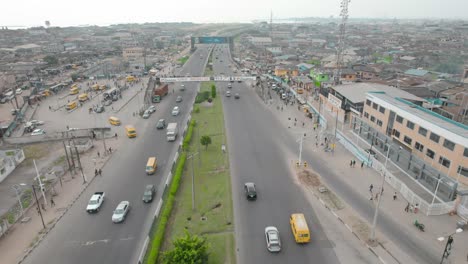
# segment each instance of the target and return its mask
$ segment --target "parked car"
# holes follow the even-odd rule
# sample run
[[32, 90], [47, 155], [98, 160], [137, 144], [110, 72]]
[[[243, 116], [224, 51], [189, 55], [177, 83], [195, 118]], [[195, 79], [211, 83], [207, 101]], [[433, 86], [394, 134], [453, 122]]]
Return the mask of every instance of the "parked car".
[[22, 90], [23, 89], [19, 88], [17, 89], [16, 89], [15, 93], [18, 95], [22, 94]]
[[146, 186], [144, 191], [143, 198], [142, 197], [143, 202], [147, 203], [152, 202], [154, 194], [155, 194], [155, 186], [150, 184]]
[[145, 110], [145, 111], [142, 117], [145, 119], [148, 119], [150, 117], [151, 113], [149, 110]]
[[29, 123], [30, 123], [37, 126], [42, 125], [46, 122], [42, 121], [36, 120], [30, 120]]
[[180, 110], [178, 106], [175, 106], [172, 111], [172, 115], [175, 116], [177, 116], [179, 114]]
[[281, 251], [281, 244], [279, 232], [277, 228], [273, 226], [269, 226], [265, 228], [265, 236], [266, 240], [267, 248], [270, 252], [277, 252]]
[[41, 135], [45, 134], [45, 131], [42, 129], [35, 129], [31, 134], [31, 136], [34, 136]]
[[99, 113], [105, 112], [104, 111], [104, 106], [100, 105], [98, 105], [94, 107], [94, 112]]
[[365, 151], [367, 155], [369, 155], [377, 160], [377, 153], [371, 149], [366, 149]]
[[114, 211], [112, 217], [112, 222], [115, 223], [119, 223], [125, 220], [126, 215], [127, 215], [130, 208], [130, 203], [127, 201], [121, 201]]
[[167, 126], [166, 125], [165, 119], [159, 119], [156, 125], [156, 128], [159, 129], [163, 129]]
[[251, 182], [248, 182], [244, 184], [244, 192], [245, 190], [246, 198], [249, 200], [255, 200], [257, 199], [257, 195], [256, 188], [255, 184]]
[[146, 110], [149, 111], [150, 113], [154, 113], [156, 111], [156, 107], [152, 105], [153, 106], [151, 106]]
[[239, 99], [240, 97], [239, 93], [236, 93], [234, 97], [235, 99]]
[[182, 102], [183, 98], [182, 100], [182, 96], [177, 96], [176, 101], [177, 103]]

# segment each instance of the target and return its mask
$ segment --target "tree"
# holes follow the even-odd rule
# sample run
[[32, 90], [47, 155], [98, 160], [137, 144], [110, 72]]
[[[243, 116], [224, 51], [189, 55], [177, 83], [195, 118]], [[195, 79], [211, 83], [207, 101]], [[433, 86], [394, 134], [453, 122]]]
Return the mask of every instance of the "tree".
[[166, 264], [178, 264], [182, 263], [193, 264], [203, 264], [208, 263], [208, 246], [206, 242], [206, 239], [186, 232], [185, 236], [177, 238], [173, 243], [174, 249], [165, 252], [163, 256], [163, 262]]
[[58, 64], [58, 59], [54, 56], [47, 56], [43, 59], [47, 64], [48, 65], [54, 65]]
[[206, 147], [207, 150], [208, 145], [212, 143], [211, 137], [206, 135], [204, 136], [202, 136], [200, 140], [200, 143]]
[[216, 97], [216, 86], [213, 84], [211, 87], [211, 97], [214, 98]]

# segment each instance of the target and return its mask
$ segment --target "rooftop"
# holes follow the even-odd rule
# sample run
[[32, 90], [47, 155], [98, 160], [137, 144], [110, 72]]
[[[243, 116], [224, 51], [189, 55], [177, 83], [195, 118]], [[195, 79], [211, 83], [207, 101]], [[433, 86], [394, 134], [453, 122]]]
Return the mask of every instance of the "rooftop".
[[402, 90], [394, 87], [380, 84], [372, 83], [366, 83], [360, 82], [362, 83], [356, 83], [340, 85], [332, 88], [350, 101], [354, 103], [364, 102], [366, 99], [366, 93], [371, 92], [383, 92], [387, 93], [392, 96], [402, 98], [413, 101], [425, 101], [424, 99]]
[[[460, 136], [464, 138], [465, 141], [468, 141], [468, 126], [454, 121], [438, 114], [427, 109], [416, 105], [412, 103], [401, 98], [396, 98], [384, 92], [375, 92], [369, 94], [373, 96], [380, 99], [392, 105], [421, 119], [431, 123], [437, 126], [441, 129], [446, 130]], [[447, 137], [446, 135], [443, 137]]]
[[421, 76], [421, 77], [429, 73], [430, 72], [426, 70], [416, 69], [410, 69], [404, 72], [404, 73], [408, 75]]

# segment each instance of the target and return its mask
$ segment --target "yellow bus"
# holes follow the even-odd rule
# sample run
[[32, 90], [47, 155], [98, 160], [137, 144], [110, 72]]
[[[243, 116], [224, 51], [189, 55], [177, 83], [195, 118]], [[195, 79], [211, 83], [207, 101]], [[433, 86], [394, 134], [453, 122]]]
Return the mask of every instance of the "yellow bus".
[[70, 89], [70, 95], [74, 95], [79, 93], [79, 88], [78, 87], [74, 87]]
[[84, 102], [88, 100], [89, 98], [88, 99], [88, 94], [86, 93], [82, 93], [84, 94], [80, 94], [78, 97], [78, 99], [80, 102]]
[[290, 219], [290, 223], [291, 227], [296, 243], [306, 243], [310, 242], [310, 232], [307, 223], [303, 214], [301, 213], [297, 213], [295, 214], [291, 214]]
[[157, 161], [156, 157], [149, 157], [147, 163], [146, 168], [146, 172], [148, 175], [152, 174], [156, 171], [157, 165]]
[[109, 119], [108, 120], [111, 125], [118, 126], [121, 124], [120, 119], [116, 117], [109, 117]]
[[66, 110], [72, 110], [76, 108], [77, 106], [77, 105], [76, 101], [75, 101], [68, 103], [66, 106]]
[[137, 136], [136, 131], [134, 127], [130, 125], [126, 125], [128, 126], [125, 126], [126, 134], [129, 138], [133, 138]]

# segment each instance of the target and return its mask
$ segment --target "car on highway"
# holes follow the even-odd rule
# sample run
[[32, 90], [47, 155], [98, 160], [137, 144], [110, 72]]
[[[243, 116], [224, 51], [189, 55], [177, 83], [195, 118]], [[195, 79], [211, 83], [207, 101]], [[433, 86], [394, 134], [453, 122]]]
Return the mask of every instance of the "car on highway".
[[234, 96], [235, 99], [239, 99], [240, 97], [239, 93], [236, 93]]
[[270, 252], [277, 252], [281, 251], [281, 244], [279, 232], [277, 228], [273, 226], [269, 226], [265, 228], [265, 236], [266, 240], [267, 248]]
[[255, 183], [249, 182], [248, 182], [244, 184], [244, 189], [247, 200], [256, 200], [257, 198], [257, 193]]
[[130, 208], [130, 204], [129, 201], [121, 201], [116, 208], [113, 213], [112, 218], [112, 222], [115, 223], [119, 223], [124, 221], [128, 212]]
[[172, 111], [172, 113], [171, 111], [172, 116], [177, 116], [179, 114], [180, 110], [178, 106], [175, 106]]
[[154, 113], [156, 111], [156, 107], [152, 105], [153, 106], [151, 106], [146, 110], [149, 111], [150, 113]]
[[241, 81], [239, 78], [238, 83], [242, 83], [242, 79]]
[[103, 192], [95, 192], [91, 197], [86, 208], [86, 211], [89, 213], [93, 213], [98, 212], [100, 208], [103, 203], [105, 197], [105, 193]]
[[176, 101], [177, 103], [182, 102], [183, 98], [182, 100], [182, 96], [177, 96]]
[[154, 194], [155, 194], [155, 186], [151, 184], [150, 184], [145, 187], [145, 188], [142, 199], [144, 203], [147, 203], [152, 202]]
[[167, 126], [166, 125], [165, 119], [159, 119], [156, 125], [156, 128], [159, 129], [163, 129]]
[[46, 132], [42, 129], [35, 129], [31, 134], [31, 136], [44, 135], [45, 133]]
[[142, 117], [145, 119], [148, 119], [150, 117], [151, 113], [149, 110], [145, 110], [145, 111]]
[[181, 91], [185, 91], [185, 85], [183, 84], [181, 84], [181, 88], [180, 89]]
[[229, 91], [226, 92], [226, 97], [230, 97], [231, 96], [231, 92]]
[[[227, 87], [230, 89], [232, 88], [232, 84], [230, 83], [229, 82]], [[232, 81], [232, 80], [231, 79], [231, 81]]]

